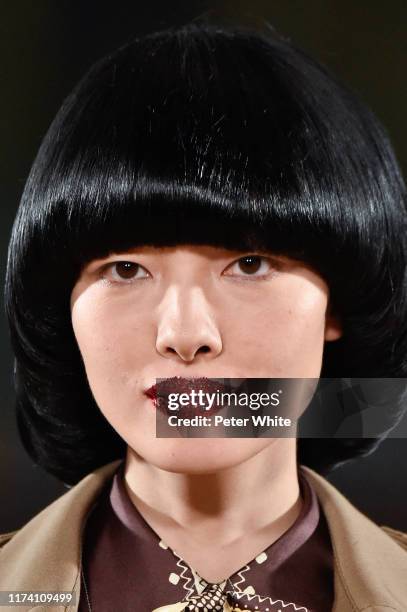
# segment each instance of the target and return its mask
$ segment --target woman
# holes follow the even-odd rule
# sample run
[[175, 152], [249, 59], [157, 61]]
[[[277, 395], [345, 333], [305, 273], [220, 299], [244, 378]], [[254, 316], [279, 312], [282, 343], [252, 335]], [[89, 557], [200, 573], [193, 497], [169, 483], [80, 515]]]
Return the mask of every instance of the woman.
[[[404, 377], [406, 373], [406, 226], [405, 187], [389, 141], [376, 118], [352, 93], [305, 53], [274, 34], [206, 25], [190, 24], [137, 39], [94, 65], [63, 104], [42, 144], [25, 189], [12, 232], [6, 278], [6, 307], [14, 350], [18, 424], [23, 443], [35, 462], [70, 486], [70, 490], [17, 531], [3, 536], [0, 581], [1, 590], [67, 591], [74, 596], [65, 609], [86, 611], [115, 610], [336, 610], [404, 610], [406, 605], [407, 535], [372, 523], [321, 475], [344, 463], [372, 452], [404, 415], [403, 388], [392, 396], [391, 409], [383, 411], [383, 430], [375, 438], [289, 437], [156, 437], [157, 379], [169, 380], [174, 390], [191, 390], [195, 380], [209, 384], [215, 379], [323, 379]], [[40, 599], [22, 609], [42, 610]]]

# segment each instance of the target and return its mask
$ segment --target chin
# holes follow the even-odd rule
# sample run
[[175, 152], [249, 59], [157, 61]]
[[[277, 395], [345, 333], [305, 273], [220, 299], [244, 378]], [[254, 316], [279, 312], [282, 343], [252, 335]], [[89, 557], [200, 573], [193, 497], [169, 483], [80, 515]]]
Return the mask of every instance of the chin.
[[170, 443], [155, 449], [149, 448], [146, 453], [141, 453], [145, 461], [161, 469], [175, 473], [194, 474], [208, 474], [234, 467], [256, 455], [263, 447], [269, 445], [270, 440], [244, 440], [250, 444], [242, 445], [242, 439], [209, 438], [203, 439], [165, 439]]

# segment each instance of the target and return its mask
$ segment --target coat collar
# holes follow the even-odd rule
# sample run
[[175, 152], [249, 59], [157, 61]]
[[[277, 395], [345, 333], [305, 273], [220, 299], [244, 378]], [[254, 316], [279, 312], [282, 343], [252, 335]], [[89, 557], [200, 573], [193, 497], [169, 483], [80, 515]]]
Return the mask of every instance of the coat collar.
[[350, 610], [355, 611], [374, 612], [394, 610], [401, 612], [406, 609], [407, 595], [407, 551], [387, 533], [349, 502], [345, 496], [328, 481], [316, 472], [302, 465], [304, 471], [316, 493], [326, 517], [331, 537], [334, 557], [334, 575], [335, 599], [333, 611], [338, 612]]
[[[335, 599], [333, 612], [378, 611], [395, 610], [401, 612], [405, 609], [407, 598], [407, 551], [387, 533], [358, 510], [331, 484], [315, 471], [305, 466], [301, 466], [307, 479], [313, 486], [327, 520], [332, 542], [334, 557], [334, 579]], [[69, 591], [76, 594], [76, 604], [64, 608], [68, 612], [77, 612], [81, 585], [80, 574], [80, 565], [82, 532], [87, 514], [97, 500], [101, 490], [122, 460], [116, 460], [92, 472], [33, 518], [0, 549], [0, 590]], [[48, 612], [49, 607], [31, 606], [19, 606], [20, 612]]]

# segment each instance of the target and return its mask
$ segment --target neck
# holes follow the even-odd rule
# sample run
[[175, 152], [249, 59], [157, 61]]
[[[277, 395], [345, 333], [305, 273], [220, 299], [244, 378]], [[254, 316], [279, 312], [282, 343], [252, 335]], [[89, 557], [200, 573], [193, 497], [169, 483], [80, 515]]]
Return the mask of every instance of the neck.
[[128, 447], [124, 475], [125, 486], [132, 502], [144, 517], [149, 517], [156, 526], [160, 524], [180, 528], [204, 542], [209, 537], [219, 541], [220, 536], [225, 544], [234, 541], [251, 532], [267, 529], [277, 539], [294, 523], [300, 512], [302, 504], [299, 487], [296, 458], [296, 438], [277, 438], [258, 453], [242, 463], [211, 473], [180, 473], [167, 471], [149, 463]]

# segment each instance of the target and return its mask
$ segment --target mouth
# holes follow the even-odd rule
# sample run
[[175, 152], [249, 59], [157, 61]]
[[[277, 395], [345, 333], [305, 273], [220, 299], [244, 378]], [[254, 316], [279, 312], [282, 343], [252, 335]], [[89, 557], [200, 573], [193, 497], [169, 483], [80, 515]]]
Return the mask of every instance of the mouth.
[[[223, 404], [221, 395], [224, 393], [236, 393], [237, 389], [236, 382], [236, 378], [234, 384], [227, 382], [230, 379], [210, 379], [206, 377], [186, 378], [175, 376], [174, 377], [162, 379], [157, 379], [157, 383], [153, 385], [143, 393], [152, 400], [155, 408], [161, 412], [166, 416], [173, 414], [182, 414], [183, 417], [189, 418], [198, 415], [210, 416], [217, 413], [228, 405]], [[170, 408], [170, 399], [174, 400], [174, 396], [177, 396], [177, 402], [183, 394], [184, 398], [181, 405], [175, 410]]]

